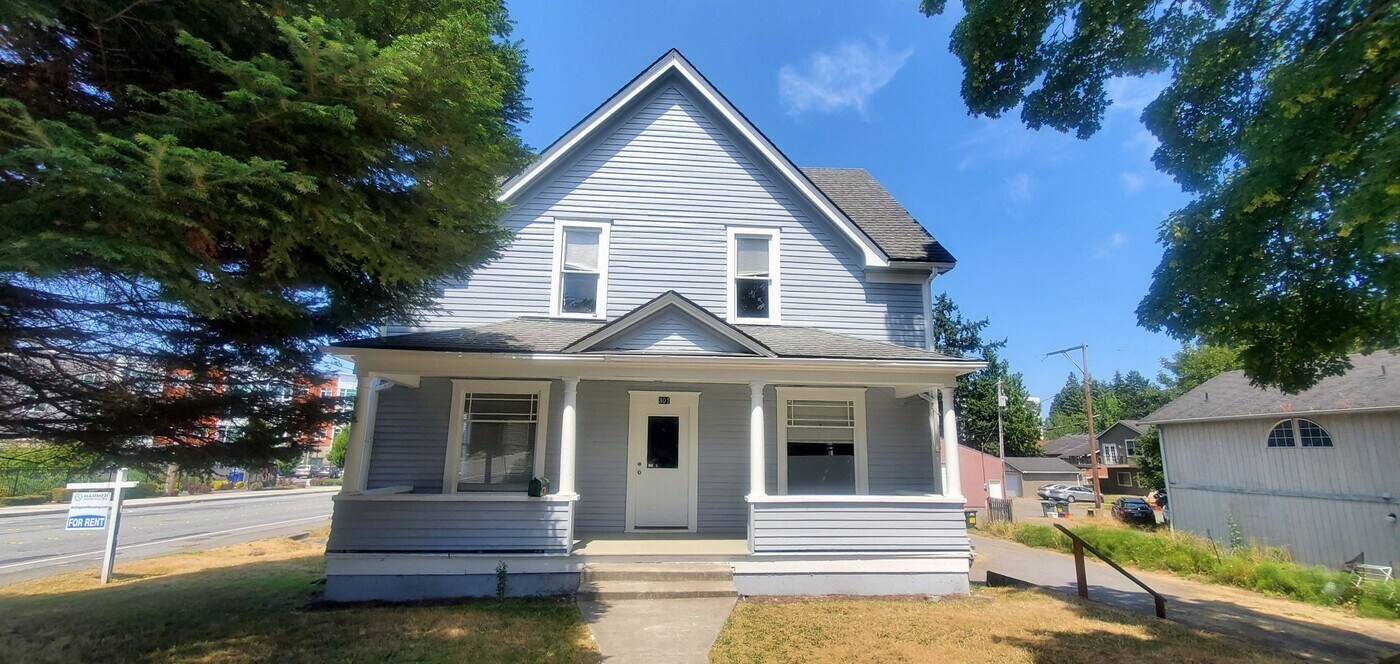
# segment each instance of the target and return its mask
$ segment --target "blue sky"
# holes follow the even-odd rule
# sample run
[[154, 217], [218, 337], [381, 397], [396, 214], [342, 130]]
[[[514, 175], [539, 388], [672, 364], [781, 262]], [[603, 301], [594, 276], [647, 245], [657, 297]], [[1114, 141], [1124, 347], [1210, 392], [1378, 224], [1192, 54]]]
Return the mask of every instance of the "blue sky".
[[534, 2], [509, 3], [532, 68], [527, 91], [534, 111], [522, 137], [534, 149], [546, 146], [669, 48], [678, 48], [743, 112], [798, 165], [866, 167], [960, 260], [956, 269], [934, 281], [936, 291], [947, 292], [969, 317], [991, 319], [990, 338], [1007, 338], [1012, 369], [1024, 372], [1030, 393], [1048, 399], [1061, 387], [1072, 365], [1043, 353], [1082, 342], [1090, 345], [1091, 372], [1099, 378], [1135, 368], [1155, 378], [1159, 359], [1179, 347], [1171, 338], [1138, 328], [1134, 312], [1162, 252], [1155, 239], [1161, 219], [1188, 200], [1170, 179], [1154, 170], [1149, 157], [1156, 142], [1137, 119], [1143, 105], [1153, 97], [1159, 81], [1119, 80], [1110, 89], [1115, 103], [1098, 134], [1086, 142], [1050, 130], [1028, 131], [1014, 113], [997, 120], [969, 117], [960, 95], [961, 67], [946, 45], [957, 16], [927, 19], [917, 12], [917, 0], [844, 2]]

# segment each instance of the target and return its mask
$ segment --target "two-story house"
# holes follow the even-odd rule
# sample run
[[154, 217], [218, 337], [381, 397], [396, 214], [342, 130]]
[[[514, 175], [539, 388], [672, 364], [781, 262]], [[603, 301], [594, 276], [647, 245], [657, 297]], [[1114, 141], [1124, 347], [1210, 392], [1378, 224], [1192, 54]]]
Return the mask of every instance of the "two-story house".
[[[956, 377], [985, 365], [930, 349], [930, 283], [955, 265], [952, 255], [863, 169], [798, 168], [675, 50], [643, 71], [501, 187], [499, 198], [512, 208], [501, 220], [514, 236], [498, 258], [442, 289], [438, 310], [411, 327], [389, 327], [383, 336], [337, 344], [329, 352], [352, 361], [358, 378], [357, 413], [327, 552], [328, 599], [393, 599], [494, 594], [500, 569], [510, 594], [567, 592], [579, 587], [580, 571], [612, 554], [655, 560], [705, 560], [730, 565], [737, 590], [745, 594], [946, 594], [967, 592], [970, 546], [964, 522], [953, 398]], [[532, 497], [531, 484], [547, 477], [552, 489]]]

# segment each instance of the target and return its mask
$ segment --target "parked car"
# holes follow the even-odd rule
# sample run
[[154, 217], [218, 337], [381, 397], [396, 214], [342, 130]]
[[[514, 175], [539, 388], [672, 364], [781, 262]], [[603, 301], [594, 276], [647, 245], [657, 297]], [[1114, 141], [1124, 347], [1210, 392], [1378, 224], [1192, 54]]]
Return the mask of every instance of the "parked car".
[[295, 467], [292, 473], [292, 477], [299, 479], [308, 479], [312, 477], [314, 472], [312, 466], [304, 464]]
[[328, 478], [333, 479], [341, 477], [341, 469], [334, 466], [322, 466], [315, 469], [313, 476], [317, 478]]
[[1095, 493], [1091, 487], [1083, 486], [1067, 486], [1049, 493], [1050, 497], [1057, 500], [1062, 500], [1073, 503], [1082, 500], [1094, 501]]
[[1131, 497], [1123, 497], [1118, 499], [1113, 503], [1111, 512], [1114, 517], [1128, 523], [1155, 525], [1156, 521], [1153, 509], [1143, 498]]
[[1048, 485], [1041, 488], [1037, 491], [1037, 495], [1043, 499], [1052, 499], [1051, 493], [1054, 491], [1066, 488], [1067, 485], [1059, 484], [1051, 484], [1053, 485]]

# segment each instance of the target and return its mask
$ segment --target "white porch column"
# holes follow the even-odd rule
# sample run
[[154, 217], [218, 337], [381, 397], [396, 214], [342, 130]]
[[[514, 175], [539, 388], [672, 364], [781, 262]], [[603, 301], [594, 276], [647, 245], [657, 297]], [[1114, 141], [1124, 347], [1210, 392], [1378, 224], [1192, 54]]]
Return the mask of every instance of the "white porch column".
[[956, 416], [954, 409], [954, 387], [942, 387], [940, 391], [942, 398], [942, 414], [941, 418], [942, 430], [941, 440], [947, 476], [947, 485], [943, 494], [953, 497], [962, 498], [959, 446]]
[[557, 494], [569, 496], [576, 494], [575, 478], [576, 466], [576, 442], [577, 438], [576, 423], [576, 407], [579, 379], [575, 377], [564, 377], [563, 411], [561, 421], [561, 436], [559, 482]]
[[342, 493], [363, 491], [366, 483], [369, 453], [369, 447], [372, 443], [372, 434], [377, 403], [377, 392], [374, 388], [374, 379], [365, 375], [358, 375], [357, 380], [355, 415], [347, 445], [345, 467], [342, 474]]
[[930, 432], [932, 448], [932, 469], [934, 481], [938, 488], [940, 494], [947, 494], [946, 481], [944, 477], [944, 467], [940, 429], [941, 423], [941, 413], [939, 405], [937, 390], [931, 390], [925, 397], [928, 409], [928, 424]]
[[763, 408], [763, 392], [765, 385], [763, 381], [754, 381], [750, 383], [751, 393], [750, 406], [751, 410], [750, 429], [750, 496], [766, 496], [765, 454], [766, 450], [765, 437], [765, 424]]

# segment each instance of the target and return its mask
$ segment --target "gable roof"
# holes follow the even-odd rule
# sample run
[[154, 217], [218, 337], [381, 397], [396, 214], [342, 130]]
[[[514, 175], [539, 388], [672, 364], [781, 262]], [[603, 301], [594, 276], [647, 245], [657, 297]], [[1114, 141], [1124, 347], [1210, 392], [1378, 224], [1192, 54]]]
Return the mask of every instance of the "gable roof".
[[1243, 371], [1226, 372], [1208, 380], [1169, 403], [1142, 420], [1146, 424], [1297, 415], [1327, 412], [1400, 409], [1400, 376], [1389, 377], [1387, 367], [1400, 370], [1400, 354], [1393, 350], [1377, 352], [1369, 355], [1355, 354], [1347, 356], [1354, 367], [1342, 375], [1326, 377], [1313, 387], [1298, 394], [1290, 395], [1275, 389], [1261, 389], [1250, 384]]
[[1136, 434], [1144, 434], [1146, 426], [1137, 420], [1132, 420], [1124, 419], [1116, 422], [1112, 425], [1105, 429], [1098, 435], [1101, 437], [1106, 435], [1115, 428], [1121, 426]]
[[1023, 474], [1049, 474], [1053, 473], [1076, 474], [1080, 472], [1079, 468], [1057, 457], [1007, 457], [1005, 461], [1006, 465]]
[[801, 171], [834, 203], [868, 234], [894, 261], [915, 261], [954, 264], [957, 260], [864, 168], [825, 168], [803, 167]]
[[1089, 442], [1087, 434], [1068, 434], [1042, 443], [1042, 449], [1047, 456], [1053, 457], [1076, 456], [1084, 456], [1089, 454]]
[[[615, 117], [649, 92], [673, 81], [680, 81], [692, 88], [717, 116], [729, 125], [755, 153], [798, 193], [815, 210], [829, 221], [861, 251], [866, 266], [888, 267], [891, 260], [947, 263], [936, 267], [942, 270], [951, 269], [952, 257], [920, 226], [917, 233], [906, 222], [918, 225], [879, 185], [875, 185], [889, 201], [882, 201], [863, 184], [857, 187], [855, 178], [844, 184], [832, 183], [837, 196], [832, 197], [799, 168], [735, 107], [677, 49], [671, 49], [543, 151], [535, 161], [502, 185], [498, 200], [509, 203], [584, 146]], [[844, 200], [854, 209], [848, 210], [834, 202], [837, 197]], [[917, 250], [918, 246], [926, 249], [921, 256]]]
[[563, 352], [584, 352], [602, 347], [608, 341], [616, 338], [637, 326], [673, 311], [681, 313], [711, 331], [746, 349], [755, 355], [775, 357], [776, 353], [747, 333], [719, 318], [707, 310], [673, 290], [669, 290], [652, 300], [582, 336], [564, 348]]

